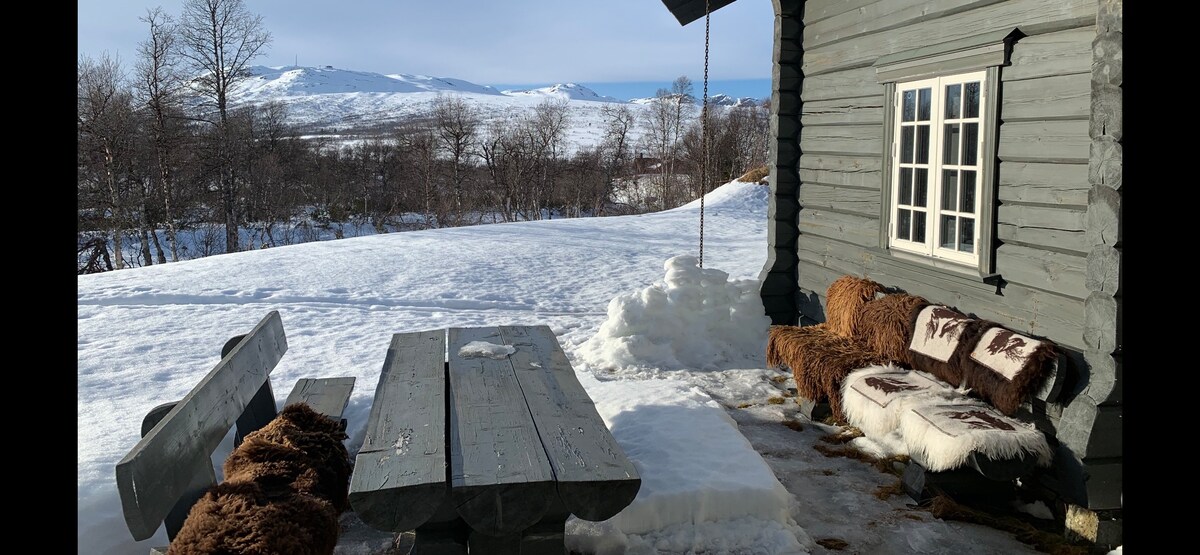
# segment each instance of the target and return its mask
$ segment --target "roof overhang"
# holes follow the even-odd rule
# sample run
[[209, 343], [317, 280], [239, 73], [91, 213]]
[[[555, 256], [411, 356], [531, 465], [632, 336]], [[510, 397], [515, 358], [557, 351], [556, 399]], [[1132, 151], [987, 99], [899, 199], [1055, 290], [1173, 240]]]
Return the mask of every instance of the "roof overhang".
[[[686, 25], [705, 16], [706, 0], [662, 0], [663, 3], [682, 25]], [[736, 0], [708, 0], [710, 11], [715, 11], [734, 2]]]

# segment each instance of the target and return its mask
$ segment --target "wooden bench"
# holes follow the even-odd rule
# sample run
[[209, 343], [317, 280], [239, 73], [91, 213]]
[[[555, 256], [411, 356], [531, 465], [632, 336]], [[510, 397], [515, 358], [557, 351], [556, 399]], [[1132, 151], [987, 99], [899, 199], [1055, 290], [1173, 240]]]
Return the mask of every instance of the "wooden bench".
[[[165, 525], [169, 541], [173, 540], [192, 506], [216, 480], [211, 456], [234, 425], [236, 446], [245, 436], [270, 422], [277, 414], [275, 397], [268, 376], [288, 348], [279, 312], [271, 311], [247, 334], [231, 338], [223, 347], [221, 360], [183, 399], [154, 407], [143, 420], [141, 430], [142, 438], [116, 466], [116, 478], [125, 521], [135, 540], [144, 540], [153, 536], [161, 525]], [[300, 379], [282, 406], [301, 402], [330, 417], [341, 419], [355, 381], [352, 377]], [[165, 554], [167, 547], [155, 547], [150, 552]]]
[[[351, 506], [364, 522], [375, 528], [399, 533], [416, 529], [413, 554], [443, 553], [538, 554], [564, 555], [564, 523], [570, 515], [593, 522], [608, 519], [631, 503], [641, 486], [639, 475], [605, 425], [577, 378], [552, 331], [547, 326], [506, 326], [495, 328], [455, 328], [393, 335], [375, 394], [363, 445], [356, 458], [349, 494]], [[462, 348], [471, 345], [492, 348], [494, 356], [472, 356]]]

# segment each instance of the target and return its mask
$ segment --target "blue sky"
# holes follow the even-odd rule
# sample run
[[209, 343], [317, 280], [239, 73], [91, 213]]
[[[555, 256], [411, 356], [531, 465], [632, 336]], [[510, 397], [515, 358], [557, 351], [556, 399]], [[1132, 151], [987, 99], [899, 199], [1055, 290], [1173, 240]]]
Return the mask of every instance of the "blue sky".
[[[703, 72], [704, 20], [681, 27], [659, 0], [607, 0], [599, 3], [574, 0], [343, 0], [245, 0], [247, 9], [262, 16], [274, 39], [267, 55], [256, 60], [255, 64], [325, 66], [382, 73], [404, 73], [451, 77], [504, 88], [543, 86], [559, 82], [581, 83], [603, 94], [624, 98], [649, 96], [681, 74], [694, 80], [698, 96]], [[710, 93], [763, 97], [769, 96], [774, 13], [770, 0], [741, 0], [712, 14]], [[159, 6], [174, 16], [181, 11], [182, 0], [78, 0], [78, 55], [96, 56], [107, 51], [131, 66], [137, 43], [145, 38], [146, 25], [138, 20], [150, 7]]]

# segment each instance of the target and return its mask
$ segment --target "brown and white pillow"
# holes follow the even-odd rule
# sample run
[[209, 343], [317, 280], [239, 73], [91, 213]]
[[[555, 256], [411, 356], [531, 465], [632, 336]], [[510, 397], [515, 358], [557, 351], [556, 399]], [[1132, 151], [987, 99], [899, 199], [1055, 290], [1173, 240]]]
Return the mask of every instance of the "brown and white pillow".
[[1037, 389], [1050, 373], [1058, 357], [1057, 346], [1048, 340], [1033, 338], [994, 324], [980, 329], [970, 339], [971, 348], [960, 362], [967, 386], [1006, 415], [1013, 415], [1023, 401]]
[[960, 363], [970, 346], [965, 340], [973, 336], [979, 327], [983, 326], [986, 322], [968, 316], [959, 311], [944, 305], [915, 306], [911, 317], [913, 321], [911, 339], [909, 344], [910, 358], [914, 368], [931, 374], [956, 387], [964, 386], [963, 370]]

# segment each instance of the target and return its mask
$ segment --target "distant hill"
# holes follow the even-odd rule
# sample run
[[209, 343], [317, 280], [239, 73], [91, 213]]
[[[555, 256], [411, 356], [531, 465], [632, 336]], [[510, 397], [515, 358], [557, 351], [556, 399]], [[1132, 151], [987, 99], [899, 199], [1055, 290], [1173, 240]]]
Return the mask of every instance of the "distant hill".
[[[250, 68], [251, 78], [241, 83], [231, 94], [232, 104], [278, 101], [287, 106], [288, 121], [307, 135], [332, 137], [337, 140], [350, 141], [390, 130], [398, 123], [427, 115], [439, 95], [457, 95], [468, 102], [485, 122], [525, 111], [548, 99], [560, 99], [567, 102], [570, 121], [566, 139], [576, 147], [592, 146], [601, 140], [603, 126], [602, 111], [605, 106], [624, 103], [637, 113], [645, 110], [649, 100], [626, 101], [599, 94], [585, 86], [574, 83], [562, 83], [534, 89], [500, 91], [493, 87], [453, 78], [403, 74], [386, 74], [349, 70], [331, 67], [283, 66], [278, 67], [254, 66]], [[756, 101], [752, 99], [733, 99], [724, 95], [713, 95], [720, 105], [734, 106]], [[634, 130], [632, 140], [640, 136], [640, 128]]]

